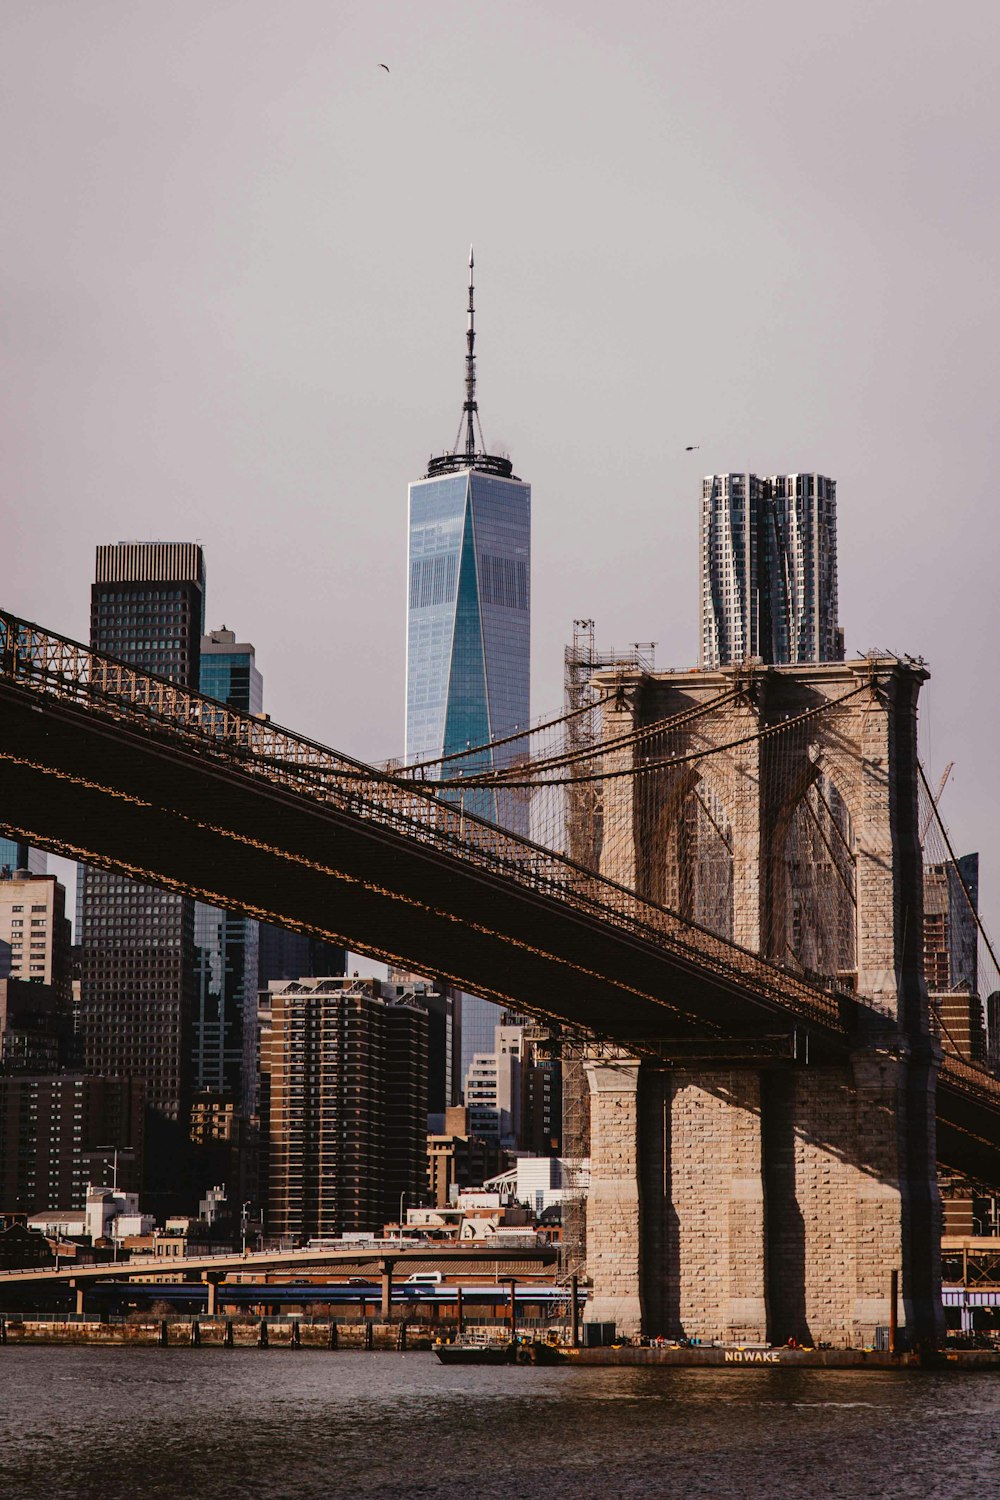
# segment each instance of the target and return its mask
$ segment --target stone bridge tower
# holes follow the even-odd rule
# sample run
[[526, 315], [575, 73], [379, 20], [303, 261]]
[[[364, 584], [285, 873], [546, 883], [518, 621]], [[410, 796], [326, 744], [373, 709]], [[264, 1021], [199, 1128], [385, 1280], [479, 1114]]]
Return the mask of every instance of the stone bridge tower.
[[621, 1329], [685, 1337], [868, 1344], [889, 1321], [890, 1273], [901, 1273], [900, 1323], [913, 1339], [933, 1339], [940, 1333], [939, 1206], [936, 1183], [934, 1091], [938, 1058], [922, 974], [922, 881], [917, 812], [916, 707], [925, 670], [893, 658], [820, 665], [692, 672], [604, 674], [604, 771], [634, 772], [604, 780], [603, 873], [785, 968], [858, 997], [845, 1005], [844, 1060], [808, 1061], [807, 1037], [762, 1062], [763, 1037], [709, 1038], [683, 1044], [662, 1064], [596, 1050], [587, 1067], [591, 1093], [591, 1184], [587, 1215], [587, 1259], [595, 1290], [594, 1317], [615, 1319]]

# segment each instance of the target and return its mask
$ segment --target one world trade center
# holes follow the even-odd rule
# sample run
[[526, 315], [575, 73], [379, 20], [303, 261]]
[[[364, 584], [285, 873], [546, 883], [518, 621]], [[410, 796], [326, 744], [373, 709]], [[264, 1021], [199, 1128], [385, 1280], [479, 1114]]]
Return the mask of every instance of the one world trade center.
[[487, 453], [477, 409], [473, 257], [470, 251], [465, 397], [455, 449], [430, 460], [425, 476], [409, 485], [406, 758], [408, 765], [442, 762], [428, 766], [428, 779], [453, 779], [465, 808], [525, 835], [530, 821], [525, 793], [472, 789], [459, 793], [462, 778], [510, 766], [524, 755], [528, 741], [518, 739], [529, 727], [530, 583], [530, 485], [514, 475], [510, 458]]

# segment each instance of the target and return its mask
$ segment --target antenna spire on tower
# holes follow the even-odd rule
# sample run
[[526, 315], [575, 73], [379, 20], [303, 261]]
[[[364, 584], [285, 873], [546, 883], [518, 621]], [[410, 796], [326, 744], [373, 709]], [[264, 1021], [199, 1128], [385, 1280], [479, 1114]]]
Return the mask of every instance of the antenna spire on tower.
[[479, 416], [476, 395], [474, 248], [470, 246], [468, 263], [469, 271], [466, 345], [465, 398], [453, 448], [445, 453], [429, 459], [427, 478], [469, 469], [490, 473], [503, 478], [513, 477], [512, 463], [508, 457], [488, 454]]
[[474, 250], [470, 245], [469, 260], [469, 270], [466, 372], [466, 396], [464, 408], [466, 430], [465, 455], [470, 464], [476, 453], [475, 433], [475, 425], [478, 420], [478, 408], [476, 400], [475, 329], [474, 288]]

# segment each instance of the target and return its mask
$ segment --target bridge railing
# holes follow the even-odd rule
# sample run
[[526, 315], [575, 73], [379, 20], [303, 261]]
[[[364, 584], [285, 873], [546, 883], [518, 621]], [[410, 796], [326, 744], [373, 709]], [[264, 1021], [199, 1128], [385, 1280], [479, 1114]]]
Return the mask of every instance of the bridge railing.
[[[164, 734], [247, 775], [262, 779], [437, 849], [466, 863], [611, 923], [689, 960], [693, 967], [825, 1026], [837, 1019], [841, 1002], [853, 998], [804, 980], [593, 871], [465, 809], [459, 796], [437, 793], [404, 776], [381, 771], [271, 723], [266, 716], [249, 715], [0, 610], [0, 674], [35, 692], [76, 703], [137, 728]], [[658, 995], [657, 1002], [678, 1013], [679, 1009]]]

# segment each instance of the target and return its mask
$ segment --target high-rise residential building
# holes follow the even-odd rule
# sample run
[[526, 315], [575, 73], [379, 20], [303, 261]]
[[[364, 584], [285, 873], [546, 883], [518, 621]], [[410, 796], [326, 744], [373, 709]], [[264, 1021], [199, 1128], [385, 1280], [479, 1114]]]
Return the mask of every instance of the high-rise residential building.
[[54, 1076], [0, 1075], [0, 1203], [7, 1210], [30, 1214], [49, 1210], [84, 1208], [88, 1183], [110, 1180], [113, 1174], [122, 1186], [136, 1190], [141, 1177], [143, 1148], [143, 1092], [139, 1080], [98, 1078], [66, 1073]]
[[[85, 1070], [96, 1074], [143, 1079], [148, 1111], [146, 1193], [159, 1196], [161, 1207], [184, 1196], [185, 1154], [191, 1086], [191, 1036], [196, 984], [194, 903], [191, 899], [84, 866], [78, 884], [78, 938], [82, 976], [78, 1026]], [[129, 543], [98, 547], [91, 606], [91, 645], [137, 667], [195, 690], [199, 688], [200, 648], [204, 625], [205, 568], [201, 547], [193, 543]]]
[[412, 1206], [421, 1202], [426, 1191], [427, 1014], [404, 993], [375, 979], [342, 977], [273, 983], [269, 995], [269, 1023], [262, 1036], [261, 1079], [267, 1097], [260, 1111], [268, 1129], [267, 1223], [270, 1233], [300, 1240], [376, 1230], [398, 1214], [400, 1197]]
[[758, 658], [766, 663], [787, 664], [841, 660], [844, 654], [843, 634], [838, 623], [836, 482], [820, 474], [775, 475], [762, 478], [748, 472], [707, 476], [703, 482], [700, 537], [701, 666], [710, 669]]
[[0, 873], [0, 937], [11, 946], [11, 978], [51, 987], [57, 1003], [67, 1017], [71, 1014], [72, 986], [70, 967], [71, 937], [70, 923], [65, 913], [66, 890], [54, 875], [4, 876]]
[[[72, 1023], [71, 930], [65, 911], [65, 890], [54, 875], [7, 876], [0, 872], [0, 1063], [5, 1071], [54, 1072], [70, 1060]], [[9, 963], [5, 964], [4, 953], [9, 954]]]
[[[496, 740], [507, 744], [450, 762], [444, 769], [459, 783], [464, 772], [474, 773], [512, 763], [525, 748], [511, 737], [528, 728], [530, 711], [530, 485], [515, 476], [509, 457], [487, 453], [477, 404], [473, 257], [470, 252], [465, 368], [465, 399], [454, 449], [431, 459], [424, 477], [409, 486], [406, 705], [405, 757], [412, 764], [457, 755]], [[523, 792], [470, 792], [462, 797], [465, 808], [522, 834], [529, 829], [528, 803]], [[496, 1006], [467, 995], [462, 1002], [462, 1073], [466, 1071], [483, 1030], [491, 1034], [497, 1020]]]
[[33, 874], [44, 874], [46, 870], [46, 856], [44, 852], [34, 849], [24, 840], [0, 836], [0, 877], [6, 872], [13, 874], [19, 871], [26, 870]]
[[428, 1071], [430, 1016], [422, 997], [398, 988], [393, 997], [389, 985], [382, 990], [386, 1003], [382, 1018], [385, 1037], [383, 1128], [385, 1145], [382, 1175], [382, 1223], [405, 1222], [405, 1208], [422, 1206], [427, 1196], [427, 1135]]
[[521, 1085], [522, 1081], [521, 1067], [524, 1042], [524, 1026], [512, 1023], [507, 1013], [503, 1013], [503, 1022], [495, 1027], [493, 1047], [490, 1052], [477, 1054], [472, 1060], [465, 1081], [465, 1105], [467, 1109], [471, 1134], [512, 1147], [517, 1147], [522, 1113]]
[[521, 1059], [521, 1119], [518, 1135], [521, 1149], [543, 1156], [562, 1155], [562, 1066], [559, 1057], [553, 1055], [541, 1028], [534, 1027], [525, 1031]]

